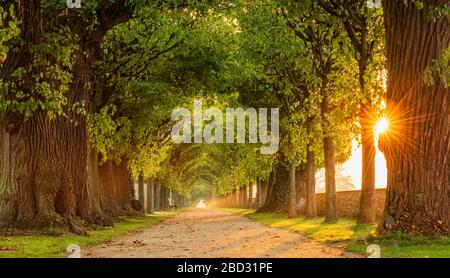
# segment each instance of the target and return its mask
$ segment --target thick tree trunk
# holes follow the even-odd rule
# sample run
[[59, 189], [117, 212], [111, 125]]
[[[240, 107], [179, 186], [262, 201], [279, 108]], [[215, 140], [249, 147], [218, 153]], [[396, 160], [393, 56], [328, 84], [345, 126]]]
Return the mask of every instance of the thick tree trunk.
[[45, 112], [37, 112], [29, 119], [25, 121], [20, 120], [13, 130], [3, 129], [2, 148], [2, 173], [0, 189], [0, 225], [5, 226], [13, 225], [17, 227], [30, 227], [45, 228], [55, 226], [71, 228], [73, 232], [84, 234], [84, 230], [77, 225], [73, 218], [76, 214], [76, 207], [74, 195], [65, 195], [67, 178], [66, 173], [62, 167], [60, 158], [57, 153], [51, 125]]
[[439, 16], [434, 23], [427, 18], [428, 11], [431, 6], [443, 5], [449, 1], [422, 1], [424, 5], [423, 9], [418, 9], [413, 5], [406, 6], [400, 1], [383, 1], [386, 34], [387, 64], [388, 77], [387, 110], [390, 123], [389, 129], [379, 140], [380, 149], [384, 152], [387, 164], [388, 175], [386, 204], [382, 220], [378, 228], [378, 232], [399, 231], [426, 234], [438, 232], [448, 234], [450, 225], [450, 93], [439, 76], [434, 75], [435, 82], [431, 85], [424, 83], [424, 71], [441, 55], [443, 50], [450, 48], [450, 24], [448, 16]]
[[261, 185], [261, 206], [262, 206], [266, 203], [268, 191], [268, 182], [264, 180], [262, 180], [260, 181]]
[[289, 186], [288, 207], [288, 218], [293, 218], [297, 217], [296, 194], [296, 183], [295, 174], [296, 166], [294, 162], [290, 162], [289, 167]]
[[283, 165], [279, 164], [274, 167], [274, 169], [270, 175], [269, 180], [267, 187], [267, 192], [265, 202], [263, 206], [257, 212], [287, 212], [288, 199], [289, 193], [289, 172]]
[[[0, 117], [1, 133], [0, 205], [0, 226], [32, 227], [45, 228], [53, 226], [69, 227], [74, 233], [85, 234], [84, 230], [75, 222], [76, 208], [76, 201], [74, 188], [67, 185], [68, 175], [62, 165], [62, 158], [56, 147], [54, 132], [54, 122], [50, 121], [45, 111], [38, 110], [27, 119], [11, 111], [4, 111]], [[29, 71], [28, 76], [33, 76], [39, 74], [46, 76], [46, 66], [30, 68], [33, 63], [38, 59], [39, 52], [29, 51], [32, 47], [41, 43], [43, 39], [43, 19], [41, 11], [41, 1], [36, 0], [20, 1], [16, 6], [16, 15], [20, 22], [21, 33], [19, 38], [25, 43], [18, 45], [11, 46], [6, 60], [3, 65], [0, 78], [6, 82], [14, 80], [11, 75], [18, 67]], [[35, 79], [30, 79], [21, 84], [15, 84], [27, 95], [35, 95]], [[1, 92], [5, 98], [14, 97], [14, 92]], [[50, 86], [55, 85], [49, 80]]]
[[[101, 186], [97, 152], [88, 145], [86, 119], [72, 108], [87, 104], [92, 68], [101, 39], [107, 30], [94, 32], [97, 37], [86, 40], [80, 37], [81, 45], [76, 55], [73, 70], [73, 80], [67, 94], [66, 117], [61, 117], [51, 122], [46, 116], [46, 112], [39, 110], [25, 121], [19, 116], [6, 112], [1, 117], [1, 135], [2, 159], [9, 159], [1, 161], [0, 186], [0, 224], [13, 225], [18, 222], [22, 226], [37, 226], [68, 225], [75, 233], [84, 234], [84, 230], [78, 226], [75, 216], [83, 218], [88, 222], [101, 225], [112, 225], [112, 221], [103, 214], [101, 207]], [[30, 47], [40, 44], [47, 27], [52, 24], [45, 24], [41, 11], [43, 6], [40, 0], [30, 0], [26, 1], [18, 1], [16, 14], [20, 22], [21, 34], [21, 46], [10, 48], [11, 52], [4, 64], [1, 73], [1, 79], [6, 81], [10, 78], [9, 74], [20, 66], [26, 70], [37, 61], [35, 55], [40, 55], [38, 51], [29, 51]], [[113, 18], [102, 18], [102, 28], [109, 28], [131, 17], [131, 7], [124, 8], [121, 2], [115, 9], [110, 9]], [[33, 86], [34, 80], [28, 80], [23, 91], [30, 95], [36, 95]], [[46, 76], [46, 66], [37, 67], [38, 72], [28, 72], [28, 76]], [[84, 26], [80, 33], [87, 34]], [[50, 81], [50, 86], [56, 85]], [[105, 13], [100, 16], [109, 16]], [[54, 62], [49, 59], [50, 65]], [[51, 23], [60, 24], [56, 21]]]
[[[334, 223], [338, 221], [336, 198], [335, 170], [335, 148], [332, 137], [325, 133], [323, 140], [324, 155], [325, 173], [325, 187], [326, 191], [325, 204], [325, 223]], [[324, 130], [328, 130], [330, 126], [330, 123], [328, 119], [328, 116], [330, 112], [328, 91], [326, 88], [327, 81], [325, 79], [322, 86], [321, 95], [322, 93], [321, 112], [322, 123], [324, 126]]]
[[103, 211], [107, 214], [111, 216], [116, 216], [121, 214], [121, 209], [119, 205], [118, 195], [119, 197], [117, 182], [114, 169], [114, 162], [108, 161], [99, 166], [99, 173], [101, 188], [100, 204]]
[[147, 181], [147, 198], [146, 213], [150, 214], [154, 212], [154, 194], [155, 180], [152, 178], [148, 178]]

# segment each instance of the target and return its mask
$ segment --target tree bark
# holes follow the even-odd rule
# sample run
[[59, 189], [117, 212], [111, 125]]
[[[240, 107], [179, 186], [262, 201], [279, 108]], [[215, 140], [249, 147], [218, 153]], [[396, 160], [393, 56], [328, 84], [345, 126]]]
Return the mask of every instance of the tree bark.
[[178, 193], [176, 191], [172, 191], [172, 205], [179, 206]]
[[296, 194], [296, 181], [295, 176], [296, 166], [294, 162], [290, 162], [289, 167], [289, 187], [288, 208], [288, 218], [293, 218], [297, 217]]
[[159, 180], [156, 180], [155, 187], [155, 197], [154, 201], [155, 211], [159, 211], [161, 210], [160, 206], [161, 192], [161, 184]]
[[243, 208], [243, 188], [239, 188], [238, 191], [238, 206], [239, 208]]
[[313, 218], [317, 217], [316, 202], [316, 177], [315, 179], [316, 171], [315, 154], [313, 150], [314, 143], [314, 139], [312, 135], [313, 125], [313, 119], [309, 118], [307, 121], [306, 126], [308, 137], [309, 137], [307, 147], [306, 183], [306, 194], [305, 217], [308, 218]]
[[[0, 206], [0, 226], [32, 227], [45, 228], [55, 226], [66, 227], [78, 234], [86, 234], [75, 218], [77, 208], [74, 188], [67, 185], [68, 173], [62, 166], [62, 158], [57, 149], [54, 134], [54, 122], [49, 119], [46, 111], [39, 109], [27, 118], [13, 111], [3, 111], [0, 117], [1, 133]], [[47, 66], [31, 66], [37, 59], [45, 59], [41, 53], [30, 50], [36, 45], [41, 44], [44, 39], [43, 18], [41, 7], [41, 1], [35, 0], [17, 2], [15, 14], [20, 22], [20, 40], [24, 42], [19, 45], [11, 45], [7, 58], [2, 66], [1, 77], [2, 81], [13, 82], [14, 78], [10, 75], [19, 68], [28, 69], [27, 76], [41, 75], [46, 76]], [[35, 79], [24, 77], [24, 82], [16, 85], [26, 94], [35, 96]], [[1, 92], [5, 98], [15, 98], [15, 92]], [[47, 80], [50, 86], [54, 86], [53, 81]]]
[[147, 181], [147, 200], [146, 213], [150, 214], [154, 212], [154, 194], [155, 180], [152, 178], [148, 178]]
[[423, 1], [423, 9], [418, 9], [413, 5], [406, 6], [400, 1], [383, 1], [386, 36], [387, 62], [388, 79], [387, 84], [387, 111], [390, 124], [389, 129], [379, 139], [380, 150], [384, 152], [387, 164], [388, 175], [386, 203], [383, 217], [378, 227], [378, 232], [400, 231], [423, 234], [432, 234], [437, 232], [449, 234], [450, 220], [450, 94], [440, 76], [434, 74], [434, 84], [424, 83], [424, 71], [441, 55], [443, 50], [450, 48], [450, 23], [447, 16], [440, 16], [434, 22], [427, 19], [428, 7], [441, 5], [449, 1], [430, 1]]
[[114, 162], [108, 161], [99, 166], [99, 174], [102, 191], [100, 202], [102, 209], [106, 214], [113, 216], [119, 215], [121, 213], [121, 209], [119, 205], [120, 204], [118, 199], [119, 197], [117, 182], [114, 169]]
[[260, 181], [261, 185], [261, 206], [262, 206], [266, 203], [268, 191], [268, 182], [264, 180], [262, 180]]
[[160, 194], [160, 210], [163, 211], [166, 209], [165, 205], [166, 205], [165, 201], [166, 195], [166, 187], [163, 185], [161, 185]]
[[133, 199], [132, 196], [132, 186], [131, 176], [128, 170], [128, 166], [126, 158], [122, 158], [120, 162], [118, 163], [111, 161], [104, 162], [98, 166], [98, 170], [100, 189], [100, 202], [101, 210], [107, 215], [113, 217], [128, 213], [132, 210], [131, 204]]
[[233, 207], [239, 207], [240, 203], [240, 193], [239, 189], [235, 188], [233, 192], [233, 197], [234, 195], [233, 202]]
[[254, 203], [253, 200], [253, 182], [250, 182], [249, 185], [248, 202], [248, 203], [247, 207], [249, 208], [253, 208]]
[[315, 155], [314, 151], [308, 149], [307, 154], [307, 170], [306, 193], [306, 197], [305, 218], [313, 218], [317, 217], [316, 202], [316, 191], [315, 193], [316, 185], [316, 181], [315, 176], [316, 172]]
[[144, 185], [144, 178], [141, 173], [138, 178], [138, 200], [141, 205], [143, 211], [145, 211], [145, 199], [144, 195], [145, 190]]
[[264, 205], [257, 212], [287, 212], [289, 192], [289, 172], [284, 166], [280, 164], [276, 165], [270, 175], [268, 184], [266, 187], [266, 197]]
[[261, 182], [259, 178], [257, 178], [256, 181], [256, 204], [255, 206], [258, 210], [262, 205], [262, 194], [261, 189], [262, 191]]
[[165, 196], [164, 205], [165, 209], [169, 209], [170, 203], [171, 194], [171, 190], [167, 187], [165, 187]]
[[242, 207], [244, 208], [248, 208], [248, 186], [246, 183], [242, 189], [243, 198], [242, 201]]
[[307, 185], [306, 172], [306, 168], [299, 169], [298, 166], [295, 172], [296, 193], [296, 199], [297, 215], [302, 214], [304, 215], [306, 204], [306, 196], [307, 194], [306, 189]]

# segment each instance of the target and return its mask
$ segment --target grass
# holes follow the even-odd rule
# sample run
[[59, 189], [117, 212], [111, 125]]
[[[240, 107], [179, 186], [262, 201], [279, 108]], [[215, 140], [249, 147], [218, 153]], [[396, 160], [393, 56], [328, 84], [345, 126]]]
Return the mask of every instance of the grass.
[[329, 244], [336, 244], [343, 247], [350, 252], [365, 254], [368, 244], [378, 244], [381, 249], [381, 253], [382, 257], [419, 258], [450, 258], [450, 237], [437, 235], [428, 238], [416, 236], [411, 236], [400, 233], [395, 233], [381, 237], [375, 234], [376, 225], [359, 224], [353, 219], [340, 219], [336, 224], [324, 224], [323, 218], [311, 219], [304, 219], [303, 217], [292, 219], [288, 219], [286, 215], [282, 214], [266, 213], [255, 213], [255, 210], [249, 209], [239, 209], [231, 208], [226, 211], [243, 215], [250, 219], [264, 224], [271, 227], [281, 228], [300, 233], [317, 241]]
[[101, 244], [109, 241], [117, 237], [140, 231], [178, 213], [173, 211], [167, 212], [158, 212], [152, 215], [145, 216], [134, 218], [121, 218], [116, 222], [114, 227], [105, 229], [88, 231], [89, 237], [84, 237], [68, 234], [63, 234], [58, 230], [48, 231], [44, 234], [40, 234], [32, 232], [26, 235], [8, 236], [4, 237], [0, 236], [0, 258], [22, 258], [26, 257], [43, 258], [63, 257], [65, 249], [71, 244], [78, 244], [81, 248], [81, 253], [83, 256], [83, 246]]

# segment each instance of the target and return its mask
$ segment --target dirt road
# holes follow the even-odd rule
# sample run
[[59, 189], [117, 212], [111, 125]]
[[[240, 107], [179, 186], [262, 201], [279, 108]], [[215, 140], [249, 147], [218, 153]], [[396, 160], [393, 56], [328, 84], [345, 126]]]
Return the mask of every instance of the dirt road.
[[150, 227], [142, 232], [117, 239], [106, 244], [82, 249], [82, 257], [126, 257], [137, 258], [141, 257], [150, 258], [161, 257], [166, 258], [219, 257], [245, 257], [249, 258], [256, 257], [268, 258], [283, 257], [297, 258], [308, 257], [342, 257], [349, 256], [343, 250], [336, 247], [331, 247], [308, 239], [296, 233], [276, 228], [271, 228], [250, 220], [242, 216], [218, 210], [202, 209], [192, 209], [181, 213], [164, 222]]

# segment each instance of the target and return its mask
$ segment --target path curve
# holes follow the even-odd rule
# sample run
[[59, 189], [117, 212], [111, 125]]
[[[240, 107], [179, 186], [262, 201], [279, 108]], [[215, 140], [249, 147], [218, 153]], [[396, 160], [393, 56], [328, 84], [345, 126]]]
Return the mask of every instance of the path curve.
[[340, 248], [326, 245], [306, 238], [297, 233], [277, 228], [268, 227], [260, 223], [254, 222], [245, 217], [220, 210], [204, 209], [192, 209], [183, 212], [161, 223], [152, 226], [142, 232], [122, 237], [105, 244], [83, 248], [82, 253], [83, 257], [158, 258], [193, 258], [197, 257], [206, 258], [214, 257], [261, 258], [277, 258], [338, 257], [347, 257], [351, 255]]

